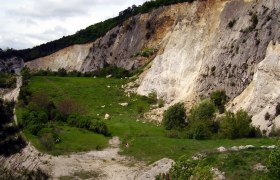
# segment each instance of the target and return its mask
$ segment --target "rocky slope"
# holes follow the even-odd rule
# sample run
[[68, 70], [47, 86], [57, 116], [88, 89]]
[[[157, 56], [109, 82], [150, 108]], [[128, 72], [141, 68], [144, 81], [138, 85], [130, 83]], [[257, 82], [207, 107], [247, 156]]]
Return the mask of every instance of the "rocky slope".
[[[25, 65], [35, 70], [46, 69], [56, 70], [61, 67], [70, 70], [78, 70], [83, 72], [94, 71], [109, 65], [115, 65], [129, 70], [141, 67], [152, 59], [134, 55], [148, 48], [154, 50], [153, 61], [150, 69], [148, 69], [139, 81], [139, 87], [136, 92], [145, 96], [155, 89], [159, 97], [165, 98], [168, 105], [183, 100], [186, 104], [191, 105], [202, 97], [217, 89], [224, 89], [229, 97], [233, 99], [241, 94], [245, 90], [246, 98], [234, 100], [235, 106], [232, 110], [236, 110], [241, 107], [246, 108], [253, 117], [255, 125], [261, 125], [261, 129], [266, 129], [262, 115], [266, 110], [269, 103], [275, 104], [278, 100], [278, 96], [273, 89], [269, 89], [263, 94], [270, 94], [271, 96], [264, 98], [260, 101], [255, 99], [257, 94], [262, 95], [263, 88], [256, 88], [252, 90], [246, 90], [258, 82], [262, 87], [262, 82], [274, 83], [277, 79], [277, 75], [271, 76], [259, 75], [264, 61], [269, 63], [270, 49], [269, 43], [277, 43], [280, 38], [279, 26], [280, 2], [275, 0], [211, 0], [209, 1], [196, 1], [192, 3], [182, 3], [157, 9], [149, 13], [136, 16], [110, 31], [103, 37], [90, 44], [70, 47], [49, 56], [35, 60]], [[274, 72], [273, 66], [266, 66], [266, 72]], [[264, 77], [262, 81], [259, 76]]]

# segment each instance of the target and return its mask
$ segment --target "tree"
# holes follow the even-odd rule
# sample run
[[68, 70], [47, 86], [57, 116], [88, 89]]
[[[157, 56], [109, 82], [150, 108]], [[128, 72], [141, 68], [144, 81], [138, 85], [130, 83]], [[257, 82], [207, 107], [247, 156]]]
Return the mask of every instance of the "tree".
[[177, 128], [184, 128], [186, 125], [186, 118], [187, 118], [185, 110], [184, 105], [183, 103], [178, 103], [168, 108], [164, 113], [162, 122], [164, 127], [168, 130], [174, 129]]

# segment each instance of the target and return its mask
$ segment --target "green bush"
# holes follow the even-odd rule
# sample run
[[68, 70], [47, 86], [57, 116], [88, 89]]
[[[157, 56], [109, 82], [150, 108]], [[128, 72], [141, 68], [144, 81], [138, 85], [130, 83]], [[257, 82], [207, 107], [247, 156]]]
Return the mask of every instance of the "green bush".
[[157, 102], [157, 95], [156, 91], [153, 90], [153, 91], [148, 94], [148, 99], [147, 100], [149, 104], [156, 104]]
[[275, 150], [277, 151], [272, 151], [269, 156], [267, 164], [267, 167], [270, 173], [269, 173], [272, 179], [280, 179], [280, 150]]
[[175, 165], [174, 164], [170, 170], [170, 173], [171, 179], [178, 180], [186, 180], [190, 179], [193, 174], [198, 163], [198, 161], [189, 160], [189, 159], [184, 156], [180, 158], [179, 161], [177, 161]]
[[164, 107], [164, 103], [165, 103], [163, 99], [161, 97], [158, 101], [158, 107], [160, 108]]
[[224, 113], [225, 109], [225, 107], [224, 107], [228, 100], [228, 96], [226, 94], [224, 90], [217, 90], [219, 91], [215, 91], [210, 94], [210, 98], [212, 102], [218, 109], [220, 113]]
[[67, 72], [66, 69], [62, 68], [59, 68], [57, 74], [58, 76], [65, 77], [67, 76]]
[[259, 131], [255, 129], [257, 128], [251, 126], [251, 118], [246, 111], [242, 110], [238, 110], [235, 114], [231, 112], [226, 112], [225, 116], [218, 118], [218, 120], [220, 124], [220, 128], [219, 132], [222, 137], [227, 138], [233, 139], [240, 138], [250, 137], [252, 131]]
[[214, 104], [210, 101], [208, 100], [204, 100], [198, 105], [193, 107], [190, 112], [190, 121], [209, 121], [213, 120], [215, 114], [215, 108]]
[[98, 120], [91, 120], [91, 117], [86, 116], [82, 116], [74, 114], [72, 114], [68, 116], [67, 123], [72, 126], [79, 128], [83, 128], [94, 132], [100, 134], [104, 134], [102, 135], [109, 136], [110, 134], [107, 126], [104, 121]]
[[202, 122], [203, 121], [198, 121], [190, 124], [189, 132], [190, 138], [196, 139], [197, 140], [201, 140], [210, 139], [212, 134], [211, 129], [208, 123]]
[[187, 118], [185, 110], [184, 105], [183, 103], [178, 103], [168, 108], [164, 113], [162, 122], [165, 129], [169, 130], [178, 128], [182, 128], [186, 127], [186, 118]]
[[16, 86], [16, 77], [12, 74], [11, 74], [0, 72], [0, 88], [15, 88]]
[[30, 133], [34, 135], [37, 135], [39, 131], [43, 128], [48, 121], [48, 117], [46, 113], [43, 111], [28, 111], [22, 115], [21, 124], [23, 127], [27, 128]]
[[102, 135], [108, 136], [110, 135], [107, 125], [105, 124], [106, 123], [100, 120], [96, 120], [92, 122], [90, 126], [89, 130], [93, 131], [99, 134], [104, 134]]

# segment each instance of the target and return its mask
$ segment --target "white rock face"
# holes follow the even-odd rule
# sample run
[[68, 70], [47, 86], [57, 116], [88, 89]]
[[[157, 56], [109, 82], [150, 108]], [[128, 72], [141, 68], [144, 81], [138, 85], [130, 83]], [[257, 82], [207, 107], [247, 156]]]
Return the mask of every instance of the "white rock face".
[[280, 43], [273, 44], [273, 41], [268, 45], [266, 56], [264, 60], [258, 64], [253, 80], [250, 85], [246, 88], [242, 94], [235, 98], [231, 104], [237, 104], [234, 106], [229, 108], [229, 110], [237, 111], [238, 109], [242, 108], [248, 112], [253, 115], [252, 120], [253, 125], [258, 126], [262, 129], [269, 130], [272, 126], [270, 121], [265, 121], [265, 115], [268, 111], [272, 117], [273, 115], [274, 117], [276, 104], [280, 101]]
[[92, 46], [92, 42], [88, 44], [80, 45], [75, 45], [68, 47], [48, 56], [36, 59], [32, 61], [25, 63], [25, 67], [26, 66], [32, 70], [38, 70], [40, 69], [45, 70], [49, 69], [53, 71], [57, 71], [59, 68], [63, 68], [67, 70], [67, 71], [71, 71], [75, 70], [80, 71], [85, 58], [89, 53], [90, 47]]
[[[196, 80], [200, 74], [200, 72], [203, 61], [206, 61], [209, 47], [213, 46], [214, 40], [219, 24], [219, 16], [223, 8], [224, 3], [220, 3], [218, 7], [212, 8], [213, 12], [206, 13], [201, 17], [197, 17], [197, 13], [201, 7], [196, 3], [185, 9], [185, 15], [183, 20], [175, 26], [172, 32], [165, 37], [164, 42], [166, 45], [163, 53], [155, 58], [152, 66], [143, 80], [138, 90], [138, 94], [146, 95], [154, 89], [160, 97], [164, 97], [167, 102], [170, 102], [174, 100], [184, 100], [194, 96], [195, 94], [194, 88], [196, 83]], [[210, 27], [209, 22], [213, 22]], [[196, 18], [202, 18], [197, 20]]]

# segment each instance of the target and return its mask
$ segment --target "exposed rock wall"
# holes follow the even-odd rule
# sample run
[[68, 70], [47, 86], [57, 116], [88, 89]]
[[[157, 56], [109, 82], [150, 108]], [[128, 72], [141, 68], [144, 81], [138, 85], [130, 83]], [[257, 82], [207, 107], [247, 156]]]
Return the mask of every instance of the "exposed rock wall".
[[36, 59], [37, 60], [30, 61], [24, 64], [30, 69], [35, 71], [40, 69], [45, 70], [49, 69], [53, 71], [57, 71], [59, 68], [63, 68], [67, 70], [67, 71], [71, 71], [75, 70], [80, 71], [82, 65], [84, 60], [87, 56], [91, 47], [92, 43], [88, 43], [90, 44], [80, 45], [76, 45], [68, 47], [48, 56]]
[[[253, 125], [260, 126], [260, 128], [266, 130], [271, 130], [273, 121], [276, 117], [276, 125], [279, 126], [280, 124], [277, 115], [275, 117], [277, 103], [280, 102], [280, 55], [280, 44], [271, 42], [270, 43], [267, 49], [266, 56], [263, 61], [258, 64], [256, 72], [254, 75], [253, 80], [247, 88], [237, 97], [229, 104], [229, 109], [235, 111], [242, 108], [249, 112], [249, 113], [253, 115], [252, 121]], [[265, 115], [267, 112], [271, 115], [265, 120]]]
[[139, 94], [147, 94], [153, 90], [156, 90], [159, 96], [163, 96], [168, 102], [181, 101], [181, 100], [190, 101], [195, 99], [199, 96], [206, 96], [209, 92], [219, 89], [225, 89], [228, 96], [233, 98], [241, 93], [248, 85], [252, 80], [254, 74], [254, 70], [259, 62], [264, 59], [268, 44], [271, 40], [275, 41], [279, 39], [280, 34], [278, 30], [280, 25], [278, 19], [280, 11], [279, 6], [280, 2], [271, 0], [267, 1], [244, 1], [240, 0], [226, 1], [215, 1], [194, 3], [187, 8], [188, 14], [180, 21], [178, 21], [175, 27], [166, 38], [166, 43], [163, 54], [156, 57], [151, 68], [142, 82], [138, 90]]

